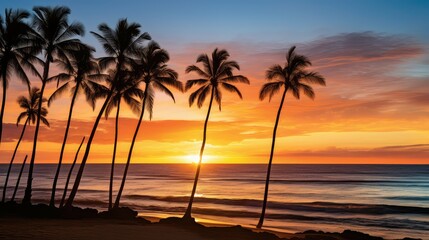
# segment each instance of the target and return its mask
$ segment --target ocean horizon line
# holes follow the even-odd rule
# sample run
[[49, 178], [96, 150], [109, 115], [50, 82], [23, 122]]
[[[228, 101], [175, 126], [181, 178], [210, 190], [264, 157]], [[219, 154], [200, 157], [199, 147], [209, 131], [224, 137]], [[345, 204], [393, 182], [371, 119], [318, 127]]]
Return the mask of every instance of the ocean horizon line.
[[[360, 164], [352, 163], [273, 163], [273, 165], [334, 165], [339, 166], [344, 165], [351, 166], [355, 165], [356, 166], [365, 166], [369, 165], [376, 166], [390, 166], [394, 165], [411, 166], [429, 166], [429, 163], [406, 163], [408, 164], [400, 163], [364, 163]], [[198, 165], [195, 163], [183, 163], [185, 162], [169, 163], [162, 162], [158, 163], [147, 163], [141, 162], [139, 163], [129, 163], [132, 165]], [[266, 163], [201, 163], [204, 165], [266, 165]], [[107, 163], [85, 163], [88, 165], [111, 165], [111, 163], [105, 162]], [[57, 163], [35, 163], [35, 165], [57, 165]], [[8, 165], [11, 163], [0, 163], [0, 165]], [[126, 163], [115, 163], [118, 165], [126, 165]], [[72, 163], [63, 163], [63, 165], [72, 165]], [[20, 165], [23, 163], [13, 163], [13, 165]], [[76, 165], [80, 165], [80, 163], [76, 163]]]

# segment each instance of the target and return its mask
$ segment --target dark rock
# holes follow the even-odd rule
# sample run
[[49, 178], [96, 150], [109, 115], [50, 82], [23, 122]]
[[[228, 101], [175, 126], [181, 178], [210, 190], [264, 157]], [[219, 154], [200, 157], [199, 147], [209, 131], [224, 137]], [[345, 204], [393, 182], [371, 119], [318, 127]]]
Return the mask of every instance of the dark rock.
[[24, 206], [23, 204], [24, 212], [25, 214], [30, 217], [43, 218], [57, 218], [60, 216], [60, 212], [58, 208], [47, 206], [49, 205], [43, 204], [38, 204], [36, 205], [30, 205]]
[[333, 236], [327, 235], [318, 234], [316, 235], [306, 235], [304, 239], [305, 240], [338, 240], [338, 238]]
[[5, 203], [0, 202], [0, 216], [10, 216], [17, 215], [19, 207], [19, 205], [15, 202], [3, 202]]
[[363, 233], [356, 231], [349, 230], [345, 230], [340, 234], [344, 239], [351, 240], [383, 240], [383, 238], [379, 237], [375, 237], [368, 234]]
[[118, 219], [135, 219], [137, 216], [138, 212], [131, 209], [132, 208], [124, 207], [120, 207], [118, 208], [114, 208], [108, 211], [106, 211], [99, 213], [99, 216], [103, 218]]
[[98, 216], [98, 211], [95, 209], [87, 208], [83, 209], [83, 208], [76, 207], [70, 206], [72, 207], [65, 207], [60, 209], [61, 214], [60, 215], [61, 218], [70, 219], [93, 218], [97, 218]]
[[277, 240], [281, 239], [274, 234], [266, 232], [254, 232], [251, 230], [243, 227], [239, 225], [236, 226], [230, 227], [210, 227], [206, 229], [203, 230], [205, 231], [200, 234], [205, 235], [215, 239], [222, 239], [224, 240], [229, 239], [233, 240], [237, 239], [244, 240]]

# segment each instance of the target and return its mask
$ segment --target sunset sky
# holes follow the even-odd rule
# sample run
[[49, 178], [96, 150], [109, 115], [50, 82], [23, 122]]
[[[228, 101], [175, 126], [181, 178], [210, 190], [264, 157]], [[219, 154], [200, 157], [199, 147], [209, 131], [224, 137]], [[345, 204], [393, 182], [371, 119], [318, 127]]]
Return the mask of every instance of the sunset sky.
[[[272, 101], [259, 101], [258, 93], [263, 83], [266, 69], [274, 64], [284, 64], [287, 49], [296, 44], [296, 51], [309, 57], [313, 64], [312, 70], [317, 71], [326, 78], [327, 87], [315, 87], [316, 95], [315, 101], [303, 98], [299, 101], [287, 95], [278, 131], [274, 163], [429, 163], [429, 1], [362, 1], [338, 0], [334, 1], [111, 1], [25, 1], [0, 1], [1, 15], [5, 8], [23, 8], [29, 10], [35, 5], [66, 5], [72, 9], [70, 20], [83, 22], [87, 33], [81, 40], [97, 48], [96, 56], [104, 56], [103, 50], [89, 31], [96, 31], [99, 23], [105, 22], [114, 27], [119, 18], [127, 18], [131, 22], [137, 22], [171, 55], [169, 65], [177, 71], [182, 82], [193, 77], [184, 73], [186, 66], [194, 64], [198, 54], [211, 52], [215, 47], [227, 49], [241, 67], [239, 74], [249, 77], [250, 85], [237, 85], [243, 93], [243, 101], [236, 96], [225, 93], [221, 113], [215, 106], [209, 122], [205, 161], [209, 163], [264, 163], [268, 161], [273, 127], [281, 95], [277, 95]], [[133, 163], [189, 163], [196, 159], [201, 144], [203, 124], [208, 102], [199, 110], [195, 105], [190, 109], [187, 99], [190, 93], [176, 93], [176, 104], [160, 92], [156, 96], [153, 119], [145, 118], [134, 152]], [[41, 127], [36, 163], [56, 163], [58, 159], [70, 102], [69, 94], [64, 94], [62, 98], [53, 103], [49, 109], [50, 128]], [[0, 163], [8, 163], [22, 127], [16, 127], [16, 119], [21, 110], [16, 102], [18, 96], [27, 94], [26, 86], [12, 78], [8, 91], [3, 137], [0, 152]], [[88, 136], [102, 101], [98, 101], [94, 112], [81, 95], [75, 109], [64, 162], [71, 162], [82, 137]], [[101, 120], [88, 163], [105, 163], [112, 161], [114, 117]], [[124, 163], [138, 117], [125, 108], [121, 113], [118, 160]], [[19, 150], [17, 161], [21, 162], [24, 155], [31, 152], [33, 130], [31, 126]], [[56, 89], [54, 84], [47, 87], [46, 98]], [[34, 79], [33, 86], [40, 86], [40, 82]]]

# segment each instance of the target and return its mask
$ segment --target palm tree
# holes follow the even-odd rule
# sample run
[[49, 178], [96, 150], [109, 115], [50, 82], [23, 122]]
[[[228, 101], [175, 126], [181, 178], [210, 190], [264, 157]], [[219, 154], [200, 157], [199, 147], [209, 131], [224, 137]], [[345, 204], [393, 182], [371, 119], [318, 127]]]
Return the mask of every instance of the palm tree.
[[4, 19], [0, 14], [0, 80], [2, 84], [3, 92], [1, 109], [0, 114], [0, 143], [1, 145], [2, 127], [3, 119], [6, 102], [7, 91], [8, 84], [12, 73], [15, 73], [27, 86], [30, 90], [30, 82], [28, 77], [23, 68], [29, 68], [33, 73], [38, 74], [32, 62], [35, 58], [29, 55], [29, 47], [33, 41], [31, 37], [32, 29], [23, 21], [29, 17], [29, 12], [22, 10], [17, 10], [5, 9], [5, 15]]
[[[5, 200], [7, 187], [10, 174], [13, 163], [18, 149], [25, 132], [27, 125], [32, 123], [34, 124], [38, 116], [37, 113], [38, 107], [38, 103], [40, 99], [40, 89], [33, 87], [29, 92], [29, 98], [24, 96], [20, 96], [17, 101], [19, 105], [24, 111], [20, 113], [17, 119], [17, 127], [21, 120], [26, 117], [25, 123], [24, 124], [19, 138], [15, 148], [9, 165], [3, 190], [2, 202], [6, 201]], [[49, 127], [49, 123], [46, 118], [48, 112], [46, 108], [42, 107], [41, 113], [40, 117], [42, 122]], [[47, 101], [46, 99], [43, 99], [43, 103]]]
[[[40, 46], [34, 47], [42, 53], [45, 58], [43, 65], [43, 74], [41, 78], [42, 85], [40, 92], [40, 97], [42, 100], [46, 84], [50, 81], [49, 74], [50, 64], [54, 62], [54, 60], [60, 60], [63, 62], [69, 62], [69, 56], [71, 51], [76, 51], [80, 49], [81, 44], [79, 40], [72, 37], [84, 34], [84, 28], [82, 24], [76, 22], [69, 24], [68, 20], [68, 16], [70, 13], [70, 8], [58, 6], [56, 7], [34, 7], [33, 9], [34, 13], [32, 26], [35, 30], [35, 38], [40, 42]], [[37, 142], [40, 123], [41, 118], [40, 117], [42, 109], [42, 101], [39, 101], [38, 110], [38, 117], [36, 122], [32, 152], [30, 163], [26, 189], [23, 201], [23, 204], [31, 204], [32, 186], [32, 177], [37, 147]]]
[[25, 155], [24, 161], [23, 162], [21, 166], [21, 167], [17, 180], [15, 188], [13, 194], [11, 198], [11, 202], [14, 202], [15, 197], [18, 190], [22, 174], [27, 160], [28, 155]]
[[56, 90], [51, 96], [48, 101], [48, 106], [59, 96], [71, 87], [72, 95], [66, 127], [56, 172], [53, 183], [50, 206], [55, 206], [55, 197], [56, 187], [62, 163], [63, 156], [70, 126], [75, 101], [79, 93], [84, 93], [87, 101], [94, 110], [95, 106], [95, 101], [93, 97], [94, 92], [104, 87], [97, 82], [105, 77], [105, 75], [99, 72], [98, 64], [96, 62], [93, 58], [92, 53], [95, 51], [92, 47], [82, 44], [79, 51], [72, 51], [70, 61], [57, 61], [61, 68], [66, 70], [66, 73], [61, 73], [49, 79], [52, 80], [57, 80], [57, 84], [61, 81], [67, 81], [59, 87]]
[[230, 54], [225, 50], [218, 50], [217, 48], [213, 51], [211, 60], [207, 54], [200, 54], [195, 62], [203, 64], [203, 68], [193, 65], [187, 67], [186, 73], [195, 72], [200, 78], [187, 81], [185, 89], [188, 90], [194, 86], [198, 86], [200, 87], [189, 96], [189, 105], [192, 106], [197, 99], [197, 106], [201, 108], [209, 93], [210, 95], [210, 100], [207, 114], [204, 125], [203, 135], [203, 139], [200, 151], [198, 163], [192, 191], [188, 206], [183, 218], [185, 220], [192, 220], [191, 214], [192, 210], [192, 206], [197, 186], [206, 139], [207, 126], [213, 101], [215, 99], [221, 111], [221, 104], [222, 96], [221, 89], [237, 94], [242, 100], [242, 94], [233, 83], [242, 83], [249, 84], [249, 80], [245, 77], [241, 75], [233, 75], [234, 69], [240, 70], [238, 63], [235, 61], [228, 60]]
[[[118, 137], [118, 129], [119, 117], [121, 101], [124, 100], [133, 112], [138, 114], [140, 111], [140, 102], [134, 98], [136, 97], [142, 100], [143, 96], [143, 91], [139, 87], [139, 81], [134, 78], [122, 76], [123, 81], [118, 81], [114, 88], [114, 92], [107, 106], [105, 112], [105, 116], [107, 120], [108, 116], [115, 107], [117, 108], [115, 120], [115, 131], [113, 152], [112, 159], [110, 180], [109, 189], [109, 202], [108, 209], [111, 210], [113, 205], [112, 201], [113, 193], [113, 186], [114, 170], [116, 154], [117, 145]], [[109, 79], [109, 84], [113, 84], [112, 79]]]
[[91, 32], [101, 43], [105, 51], [109, 56], [98, 59], [101, 70], [107, 69], [110, 65], [114, 65], [114, 74], [111, 86], [107, 94], [99, 93], [100, 96], [105, 96], [106, 98], [95, 121], [94, 125], [88, 140], [86, 149], [77, 174], [72, 190], [65, 206], [67, 207], [71, 207], [78, 189], [87, 160], [90, 152], [92, 142], [99, 122], [114, 92], [114, 88], [117, 82], [121, 80], [122, 72], [130, 68], [133, 62], [133, 58], [145, 40], [150, 40], [149, 34], [145, 32], [141, 34], [140, 29], [140, 25], [136, 23], [129, 24], [126, 19], [120, 19], [115, 29], [110, 28], [106, 23], [100, 24], [98, 28], [101, 33]]
[[178, 81], [178, 74], [172, 69], [168, 67], [166, 63], [169, 61], [169, 56], [167, 51], [163, 49], [155, 42], [150, 42], [147, 47], [140, 50], [138, 55], [139, 59], [139, 64], [134, 68], [135, 72], [136, 78], [144, 82], [145, 86], [139, 119], [133, 137], [128, 154], [127, 160], [122, 180], [114, 206], [114, 208], [118, 208], [126, 180], [127, 174], [131, 159], [135, 142], [144, 116], [144, 112], [148, 110], [150, 119], [152, 118], [155, 93], [155, 89], [165, 93], [175, 101], [174, 95], [166, 86], [170, 86], [183, 92], [182, 82]]
[[289, 90], [295, 98], [299, 99], [302, 92], [303, 94], [314, 100], [315, 94], [313, 88], [309, 84], [316, 84], [325, 86], [325, 80], [318, 72], [310, 72], [304, 69], [312, 65], [310, 61], [306, 56], [295, 54], [295, 46], [291, 47], [286, 55], [286, 62], [284, 66], [274, 65], [266, 71], [266, 77], [269, 82], [264, 84], [260, 91], [259, 99], [263, 100], [268, 96], [269, 100], [283, 88], [284, 88], [274, 127], [271, 149], [267, 172], [264, 197], [261, 215], [256, 228], [261, 228], [263, 224], [267, 201], [270, 176], [275, 144], [277, 128], [286, 94]]
[[85, 136], [84, 135], [75, 155], [75, 157], [69, 170], [69, 172], [66, 181], [62, 198], [60, 202], [60, 208], [64, 206], [64, 204], [66, 196], [68, 189], [68, 187], [71, 176], [72, 173], [78, 157], [79, 152], [84, 142], [85, 138]]

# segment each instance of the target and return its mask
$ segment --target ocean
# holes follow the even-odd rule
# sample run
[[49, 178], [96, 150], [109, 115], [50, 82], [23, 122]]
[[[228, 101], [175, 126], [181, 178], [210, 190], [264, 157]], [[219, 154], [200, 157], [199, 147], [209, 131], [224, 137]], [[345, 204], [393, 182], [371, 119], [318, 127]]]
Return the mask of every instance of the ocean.
[[[284, 232], [296, 232], [308, 230], [339, 231], [351, 229], [391, 239], [410, 237], [429, 239], [429, 165], [313, 165], [286, 164], [273, 166], [268, 205], [264, 228]], [[230, 224], [254, 227], [258, 221], [262, 202], [265, 181], [266, 165], [212, 164], [203, 164], [193, 210], [193, 216], [199, 221]], [[183, 216], [191, 190], [196, 166], [192, 164], [133, 164], [130, 169], [122, 200], [122, 206], [128, 206], [138, 211], [141, 216], [165, 217], [170, 216]], [[76, 198], [75, 205], [103, 210], [107, 209], [110, 164], [93, 164], [86, 167], [79, 191]], [[50, 190], [56, 166], [45, 164], [35, 165], [33, 203], [48, 203], [50, 196]], [[59, 201], [70, 165], [64, 165], [58, 185], [57, 197]], [[7, 196], [12, 194], [20, 166], [14, 165]], [[115, 196], [120, 183], [124, 165], [117, 165], [115, 176]], [[0, 184], [3, 189], [7, 165], [0, 166]], [[22, 198], [27, 174], [23, 174], [20, 190], [17, 195], [18, 200]]]

